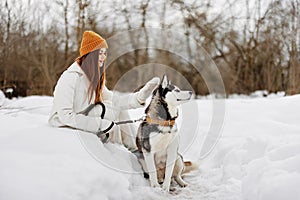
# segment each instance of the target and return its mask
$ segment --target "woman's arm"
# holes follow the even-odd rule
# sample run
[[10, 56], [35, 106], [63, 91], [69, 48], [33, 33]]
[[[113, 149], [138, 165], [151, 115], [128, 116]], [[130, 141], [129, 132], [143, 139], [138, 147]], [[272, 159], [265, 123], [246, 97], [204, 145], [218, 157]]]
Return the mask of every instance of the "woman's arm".
[[107, 129], [112, 126], [112, 122], [108, 120], [97, 117], [85, 116], [85, 115], [74, 112], [74, 98], [74, 94], [76, 82], [79, 74], [75, 72], [65, 72], [59, 80], [55, 89], [54, 96], [54, 100], [53, 105], [57, 115], [60, 122], [65, 125], [70, 127], [86, 131], [96, 133], [100, 131], [98, 130], [103, 130]]
[[113, 107], [119, 110], [133, 109], [142, 107], [143, 105], [138, 101], [137, 97], [137, 93], [124, 94], [120, 94], [111, 91], [105, 86], [103, 89], [103, 101], [106, 102], [106, 101], [111, 102]]
[[114, 107], [121, 110], [128, 109], [139, 108], [144, 106], [146, 100], [151, 94], [154, 89], [159, 85], [160, 80], [157, 76], [146, 83], [144, 87], [143, 87], [137, 92], [129, 94], [120, 95], [112, 92], [113, 91], [108, 90], [106, 86], [103, 89], [103, 101], [107, 100], [111, 102], [112, 102], [113, 107]]

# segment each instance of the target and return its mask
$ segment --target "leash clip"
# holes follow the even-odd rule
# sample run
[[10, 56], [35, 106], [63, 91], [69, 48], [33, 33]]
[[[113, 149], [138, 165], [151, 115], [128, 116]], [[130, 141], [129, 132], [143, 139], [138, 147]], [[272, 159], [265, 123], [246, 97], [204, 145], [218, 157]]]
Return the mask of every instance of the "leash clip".
[[143, 116], [139, 119], [136, 121], [145, 121], [146, 119], [146, 115]]

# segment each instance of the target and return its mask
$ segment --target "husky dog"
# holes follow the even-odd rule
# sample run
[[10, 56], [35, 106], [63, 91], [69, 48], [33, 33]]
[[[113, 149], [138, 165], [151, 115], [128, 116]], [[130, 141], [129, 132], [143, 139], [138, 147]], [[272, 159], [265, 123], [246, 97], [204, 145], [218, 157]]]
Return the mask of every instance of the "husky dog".
[[175, 121], [178, 115], [177, 106], [182, 103], [190, 100], [192, 93], [191, 91], [182, 91], [176, 86], [169, 82], [165, 74], [160, 84], [153, 92], [152, 100], [145, 111], [146, 115], [146, 119], [140, 124], [136, 140], [138, 151], [138, 159], [143, 168], [145, 177], [149, 174], [150, 184], [153, 187], [160, 187], [159, 183], [163, 183], [162, 188], [167, 191], [169, 191], [172, 178], [174, 178], [180, 186], [184, 187], [188, 184], [183, 181], [181, 175], [196, 168], [191, 162], [183, 162], [182, 156], [178, 153], [179, 137]]

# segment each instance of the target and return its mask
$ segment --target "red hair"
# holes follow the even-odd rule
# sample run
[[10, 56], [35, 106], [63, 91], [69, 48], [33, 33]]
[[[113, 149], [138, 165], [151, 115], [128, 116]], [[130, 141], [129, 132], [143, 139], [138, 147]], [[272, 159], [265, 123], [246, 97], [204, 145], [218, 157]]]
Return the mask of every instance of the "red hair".
[[82, 70], [83, 70], [90, 82], [90, 84], [88, 90], [88, 94], [89, 102], [91, 102], [93, 95], [94, 91], [95, 93], [95, 99], [94, 103], [102, 102], [102, 91], [105, 84], [106, 76], [104, 64], [100, 68], [100, 70], [98, 66], [99, 50], [95, 50], [90, 53], [87, 54], [77, 58], [76, 61], [80, 66]]

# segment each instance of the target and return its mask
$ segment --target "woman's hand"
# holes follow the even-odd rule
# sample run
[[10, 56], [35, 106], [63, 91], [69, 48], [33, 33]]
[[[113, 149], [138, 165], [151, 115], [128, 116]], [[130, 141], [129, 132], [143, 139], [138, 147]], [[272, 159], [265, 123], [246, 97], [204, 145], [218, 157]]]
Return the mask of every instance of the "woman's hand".
[[112, 121], [104, 119], [102, 119], [102, 124], [110, 124], [106, 127], [105, 125], [105, 128], [101, 127], [96, 134], [97, 136], [106, 142], [106, 140], [103, 136], [107, 134], [109, 134], [108, 139], [109, 142], [115, 143], [122, 144], [122, 140], [120, 127]]
[[138, 100], [140, 104], [144, 104], [146, 100], [152, 93], [160, 83], [160, 79], [159, 77], [155, 77], [153, 78], [145, 84], [145, 86], [141, 88], [138, 92], [137, 99]]

